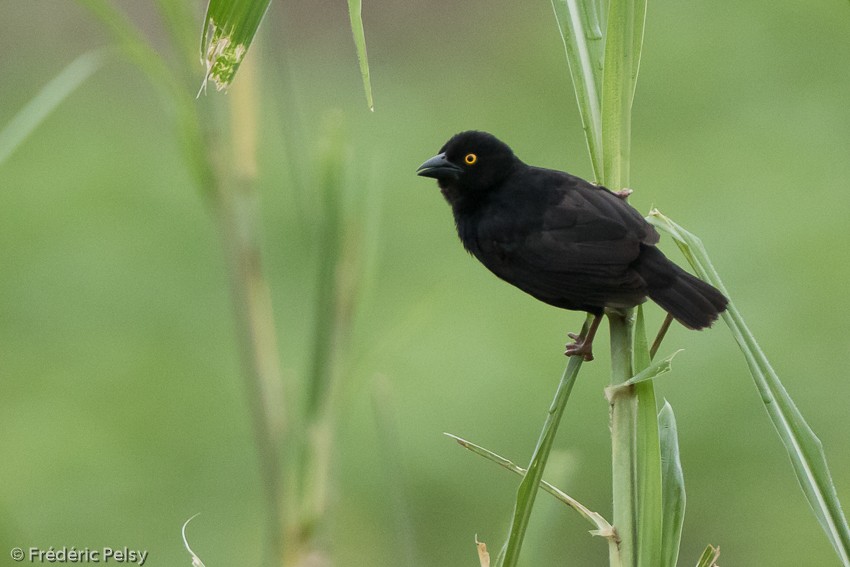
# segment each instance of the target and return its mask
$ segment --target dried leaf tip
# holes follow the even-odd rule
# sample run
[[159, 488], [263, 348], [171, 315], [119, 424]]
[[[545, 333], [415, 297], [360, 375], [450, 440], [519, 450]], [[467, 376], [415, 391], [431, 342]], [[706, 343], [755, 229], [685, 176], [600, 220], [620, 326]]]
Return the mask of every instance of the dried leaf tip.
[[481, 567], [490, 567], [490, 556], [485, 543], [479, 541], [476, 534], [475, 538], [475, 542], [477, 549], [478, 554]]

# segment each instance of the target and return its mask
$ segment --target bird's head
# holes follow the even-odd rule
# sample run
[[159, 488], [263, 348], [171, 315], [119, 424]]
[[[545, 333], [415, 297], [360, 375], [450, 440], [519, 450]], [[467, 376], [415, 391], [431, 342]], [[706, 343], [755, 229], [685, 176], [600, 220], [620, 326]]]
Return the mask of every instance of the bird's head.
[[489, 191], [497, 187], [511, 172], [520, 161], [515, 156], [511, 148], [489, 133], [478, 131], [466, 131], [455, 135], [442, 147], [437, 155], [426, 161], [418, 168], [416, 175], [435, 178], [443, 194], [452, 206], [460, 206], [477, 202]]

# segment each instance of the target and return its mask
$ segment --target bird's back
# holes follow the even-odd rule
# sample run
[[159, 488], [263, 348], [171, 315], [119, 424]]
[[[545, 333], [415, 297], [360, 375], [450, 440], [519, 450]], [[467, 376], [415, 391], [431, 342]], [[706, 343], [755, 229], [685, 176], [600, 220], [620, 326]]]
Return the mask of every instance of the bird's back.
[[629, 267], [638, 257], [641, 243], [651, 244], [658, 240], [658, 234], [633, 208], [611, 192], [563, 172], [524, 165], [491, 190], [476, 209], [456, 216], [459, 235], [465, 247], [496, 275], [541, 300], [560, 307], [600, 312], [606, 306], [632, 306], [642, 301], [646, 294], [644, 283]]

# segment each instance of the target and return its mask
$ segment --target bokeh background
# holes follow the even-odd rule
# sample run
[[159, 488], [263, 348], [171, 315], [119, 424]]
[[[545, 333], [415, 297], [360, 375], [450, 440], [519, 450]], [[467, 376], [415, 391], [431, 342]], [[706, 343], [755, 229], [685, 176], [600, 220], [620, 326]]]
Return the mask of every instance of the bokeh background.
[[[562, 46], [549, 2], [366, 0], [363, 13], [375, 92], [375, 113], [367, 111], [344, 2], [289, 0], [272, 5], [255, 46], [261, 88], [260, 180], [264, 265], [272, 290], [284, 373], [295, 378], [306, 368], [317, 273], [310, 201], [315, 176], [304, 156], [319, 144], [320, 123], [333, 111], [345, 122], [353, 178], [379, 195], [378, 238], [370, 282], [359, 303], [343, 373], [344, 397], [338, 418], [329, 542], [338, 565], [476, 565], [474, 535], [496, 550], [506, 534], [517, 478], [458, 447], [441, 433], [453, 432], [524, 464], [531, 453], [563, 366], [562, 346], [584, 317], [545, 306], [496, 279], [461, 250], [448, 210], [432, 181], [415, 177], [414, 169], [456, 131], [472, 128], [494, 131], [528, 162], [592, 176]], [[0, 169], [0, 563], [9, 565], [12, 546], [133, 547], [150, 551], [149, 566], [189, 565], [178, 531], [187, 517], [202, 512], [189, 528], [192, 546], [208, 565], [257, 565], [265, 547], [264, 506], [250, 417], [239, 368], [226, 269], [214, 220], [186, 170], [173, 124], [156, 92], [134, 66], [117, 55], [70, 97]], [[631, 203], [644, 212], [656, 206], [703, 239], [730, 293], [825, 448], [840, 498], [850, 501], [850, 294], [850, 4], [840, 0], [688, 3], [654, 0], [650, 4], [634, 113]], [[681, 564], [693, 564], [707, 543], [721, 546], [721, 565], [838, 565], [826, 538], [809, 510], [733, 340], [722, 323], [702, 334], [674, 327], [661, 352], [685, 348], [656, 388], [676, 409], [688, 499]], [[5, 2], [0, 28], [0, 126], [79, 53], [114, 42], [98, 21], [74, 1]], [[584, 366], [562, 425], [551, 480], [590, 507], [610, 517], [610, 448], [607, 405], [601, 393], [608, 380], [607, 337], [603, 331], [594, 363]], [[607, 548], [574, 512], [541, 495], [523, 555], [525, 565], [603, 565]], [[119, 3], [167, 59], [175, 58], [157, 11], [146, 3]], [[649, 307], [651, 328], [662, 320], [658, 308]], [[684, 262], [667, 238], [661, 248]]]

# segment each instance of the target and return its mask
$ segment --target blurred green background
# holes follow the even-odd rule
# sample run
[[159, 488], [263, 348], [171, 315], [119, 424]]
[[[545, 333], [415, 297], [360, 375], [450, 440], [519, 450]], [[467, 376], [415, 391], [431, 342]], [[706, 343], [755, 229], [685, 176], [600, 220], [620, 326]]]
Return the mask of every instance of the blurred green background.
[[[529, 163], [592, 175], [563, 51], [549, 0], [519, 3], [504, 1], [363, 2], [376, 110], [367, 112], [344, 2], [290, 0], [273, 4], [253, 50], [261, 71], [260, 183], [265, 271], [271, 284], [284, 373], [297, 377], [308, 364], [317, 268], [311, 225], [321, 213], [311, 202], [315, 175], [304, 158], [318, 146], [320, 124], [332, 109], [342, 110], [355, 193], [374, 187], [381, 203], [375, 264], [351, 332], [334, 464], [330, 544], [338, 565], [476, 565], [474, 535], [496, 550], [504, 540], [518, 479], [453, 444], [442, 432], [464, 436], [522, 464], [530, 455], [565, 361], [562, 352], [567, 330], [577, 330], [584, 316], [545, 306], [496, 279], [460, 248], [448, 210], [433, 182], [413, 173], [452, 133], [471, 128], [493, 131]], [[0, 564], [8, 564], [12, 546], [132, 547], [149, 550], [151, 566], [189, 565], [178, 531], [187, 517], [202, 512], [189, 528], [190, 542], [208, 566], [259, 564], [265, 536], [263, 495], [236, 347], [225, 265], [214, 220], [188, 175], [172, 123], [150, 83], [122, 57], [111, 57], [0, 169]], [[850, 356], [850, 246], [850, 4], [843, 0], [688, 3], [655, 0], [650, 5], [634, 112], [631, 203], [645, 213], [653, 205], [702, 238], [733, 298], [825, 448], [840, 498], [850, 502], [850, 384], [845, 369]], [[693, 564], [707, 542], [721, 546], [721, 565], [836, 565], [838, 560], [809, 510], [729, 332], [723, 324], [699, 334], [674, 326], [661, 352], [685, 348], [656, 390], [676, 411], [688, 497], [681, 564]], [[76, 2], [5, 2], [0, 28], [0, 126], [77, 55], [113, 40]], [[584, 366], [562, 425], [550, 480], [593, 509], [610, 516], [610, 445], [604, 387], [608, 382], [607, 333], [601, 333], [595, 362]], [[542, 495], [522, 554], [526, 565], [603, 565], [608, 551], [576, 514]], [[154, 7], [126, 1], [119, 4], [167, 59], [176, 59]], [[657, 307], [648, 308], [651, 329], [663, 319]], [[675, 261], [684, 262], [668, 239], [661, 245]], [[389, 418], [376, 418], [375, 399]]]

